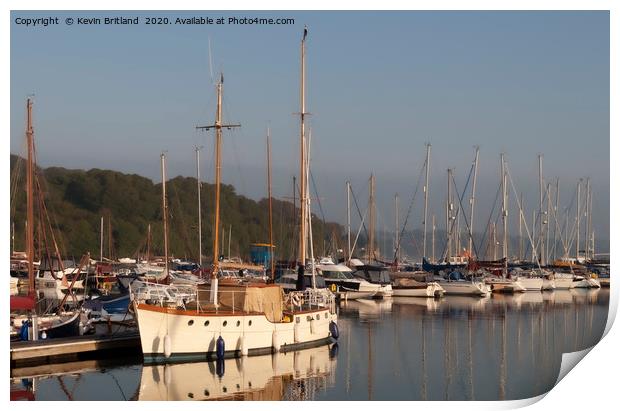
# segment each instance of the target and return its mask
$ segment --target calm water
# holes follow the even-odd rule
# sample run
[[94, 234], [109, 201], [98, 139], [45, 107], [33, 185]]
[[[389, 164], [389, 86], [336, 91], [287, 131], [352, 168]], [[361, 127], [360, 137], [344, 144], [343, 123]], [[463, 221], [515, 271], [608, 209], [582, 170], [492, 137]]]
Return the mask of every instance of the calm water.
[[337, 346], [315, 348], [294, 353], [226, 360], [222, 371], [213, 362], [143, 367], [138, 359], [116, 359], [112, 362], [90, 361], [33, 368], [12, 370], [11, 390], [32, 393], [37, 400], [200, 400], [204, 399], [289, 400], [510, 400], [536, 396], [552, 389], [559, 371], [562, 353], [584, 349], [598, 342], [605, 327], [609, 297], [608, 289], [528, 293], [512, 296], [495, 295], [486, 299], [450, 296], [440, 300], [398, 298], [382, 301], [353, 301], [341, 306], [339, 314], [340, 339]]

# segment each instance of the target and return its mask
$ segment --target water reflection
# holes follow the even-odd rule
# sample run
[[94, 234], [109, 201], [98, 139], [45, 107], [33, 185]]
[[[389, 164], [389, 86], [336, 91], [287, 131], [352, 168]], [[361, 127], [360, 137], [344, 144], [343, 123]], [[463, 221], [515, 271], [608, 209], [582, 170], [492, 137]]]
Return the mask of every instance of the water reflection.
[[315, 399], [317, 393], [326, 386], [333, 383], [333, 371], [336, 365], [337, 346], [324, 346], [295, 352], [231, 359], [220, 362], [208, 362], [143, 366], [140, 385], [139, 400], [223, 400], [227, 399], [246, 400], [308, 400]]
[[225, 360], [221, 365], [213, 362], [151, 366], [133, 365], [125, 359], [115, 363], [89, 362], [11, 370], [11, 392], [32, 393], [36, 399], [76, 400], [125, 399], [154, 400], [204, 400], [227, 399], [256, 400], [367, 400], [489, 400], [526, 398], [542, 394], [552, 388], [559, 371], [562, 353], [582, 350], [598, 342], [605, 327], [610, 290], [583, 290], [579, 289], [514, 295], [493, 295], [487, 298], [449, 296], [438, 300], [402, 297], [383, 300], [349, 301], [339, 307], [339, 325], [341, 336], [338, 345], [319, 347], [291, 353]]

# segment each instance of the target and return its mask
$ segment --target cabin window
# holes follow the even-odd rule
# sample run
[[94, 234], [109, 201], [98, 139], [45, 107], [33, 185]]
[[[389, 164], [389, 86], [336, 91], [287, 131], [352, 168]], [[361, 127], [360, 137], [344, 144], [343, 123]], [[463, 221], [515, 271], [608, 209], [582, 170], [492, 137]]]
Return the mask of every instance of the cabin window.
[[307, 317], [307, 320], [308, 322], [312, 320], [312, 318], [309, 314]]
[[317, 314], [316, 317], [317, 320], [320, 320], [320, 314]]
[[210, 396], [210, 392], [206, 389], [204, 390], [204, 394], [206, 397]]
[[188, 322], [188, 326], [192, 326], [194, 324], [194, 320], [189, 320]]
[[222, 389], [225, 394], [227, 392], [227, 388], [225, 387], [222, 388]]
[[204, 325], [205, 327], [209, 325], [210, 321], [209, 323], [209, 320], [208, 320], [204, 322]]
[[300, 317], [296, 317], [296, 319], [295, 317], [296, 323], [300, 323]]
[[328, 316], [327, 311], [325, 314], [325, 317], [327, 320]]
[[252, 320], [249, 320], [248, 325], [249, 326], [253, 325], [252, 324]]
[[223, 324], [224, 327], [228, 326], [227, 325], [227, 321], [224, 321]]
[[193, 393], [188, 393], [188, 397], [193, 399], [194, 397]]
[[239, 327], [240, 325], [240, 321], [237, 321], [236, 326]]

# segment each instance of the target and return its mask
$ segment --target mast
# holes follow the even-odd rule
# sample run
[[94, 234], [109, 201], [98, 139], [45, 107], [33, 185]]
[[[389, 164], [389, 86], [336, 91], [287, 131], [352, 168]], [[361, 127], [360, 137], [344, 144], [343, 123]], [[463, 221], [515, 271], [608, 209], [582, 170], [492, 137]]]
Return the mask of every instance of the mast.
[[589, 256], [588, 250], [590, 247], [590, 224], [588, 224], [590, 217], [590, 176], [586, 180], [586, 211], [584, 215], [586, 219], [584, 223], [585, 227], [585, 234], [584, 238], [585, 248], [585, 258], [587, 262]]
[[[308, 194], [307, 199], [306, 207], [307, 229], [309, 247], [311, 271], [312, 275], [311, 277], [312, 281], [312, 288], [316, 290], [316, 277], [315, 262], [313, 246], [313, 235], [311, 221], [311, 198]], [[312, 138], [312, 134], [310, 129], [306, 150], [307, 148], [306, 162], [306, 179], [305, 183], [307, 192], [309, 191], [310, 159], [310, 154], [309, 150]], [[305, 143], [305, 137], [304, 140]]]
[[581, 187], [582, 179], [580, 178], [578, 183], [577, 190], [577, 209], [576, 232], [576, 262], [578, 262], [579, 258], [579, 251], [580, 235], [580, 231], [581, 203]]
[[452, 236], [450, 224], [452, 219], [451, 212], [452, 208], [451, 197], [451, 184], [452, 169], [447, 169], [448, 179], [447, 191], [446, 212], [446, 223], [447, 245], [447, 249], [446, 262], [449, 262], [450, 258], [451, 258]]
[[220, 79], [217, 85], [217, 102], [215, 124], [207, 126], [198, 126], [197, 129], [208, 130], [215, 129], [215, 199], [213, 232], [213, 267], [211, 275], [211, 291], [210, 299], [213, 304], [217, 306], [217, 296], [218, 282], [217, 275], [219, 267], [219, 260], [218, 256], [220, 215], [220, 193], [221, 171], [221, 155], [222, 133], [222, 128], [230, 129], [240, 127], [240, 124], [222, 124], [222, 104], [223, 74], [221, 74]]
[[104, 218], [105, 217], [101, 216], [100, 223], [100, 260], [102, 263], [103, 259], [103, 240], [104, 222]]
[[369, 237], [367, 249], [368, 249], [368, 262], [371, 263], [375, 256], [375, 251], [374, 247], [375, 243], [375, 226], [374, 193], [375, 176], [372, 173], [369, 182]]
[[111, 219], [111, 212], [109, 212], [108, 217], [108, 254], [110, 255], [107, 257], [111, 260], [113, 259], [112, 252], [112, 238]]
[[543, 182], [543, 155], [539, 153], [538, 157], [539, 161], [539, 225], [539, 241], [538, 239], [539, 247], [539, 252], [538, 256], [540, 265], [546, 265], [546, 261], [544, 259], [545, 254], [544, 235], [544, 229], [543, 206], [543, 189], [544, 191]]
[[559, 178], [556, 178], [556, 192], [555, 201], [554, 214], [556, 222], [554, 226], [553, 247], [553, 259], [555, 260], [557, 257], [557, 234], [558, 228], [557, 217], [559, 209], [559, 200], [560, 196], [559, 183]]
[[397, 265], [400, 259], [399, 254], [400, 256], [399, 232], [399, 216], [398, 197], [398, 193], [396, 193], [395, 196], [395, 243], [396, 261]]
[[34, 196], [33, 189], [34, 167], [34, 144], [33, 137], [32, 114], [32, 102], [29, 97], [27, 100], [27, 121], [26, 134], [28, 155], [27, 162], [27, 173], [26, 177], [27, 185], [27, 214], [26, 247], [28, 263], [28, 291], [29, 295], [33, 294], [35, 290], [34, 265]]
[[475, 146], [475, 154], [474, 169], [473, 182], [470, 203], [470, 218], [469, 239], [468, 250], [470, 257], [472, 256], [473, 246], [473, 233], [474, 219], [475, 199], [476, 185], [478, 168], [479, 152], [479, 146]]
[[[424, 206], [423, 227], [424, 231], [423, 238], [423, 258], [426, 257], [427, 245], [427, 227], [428, 205], [429, 177], [430, 173], [430, 158], [431, 144], [427, 142], [426, 146], [427, 150], [426, 151], [425, 179], [424, 192]], [[398, 231], [398, 224], [397, 226], [397, 233]]]
[[508, 248], [507, 239], [507, 218], [508, 214], [507, 205], [506, 177], [504, 155], [504, 153], [500, 153], [501, 165], [501, 175], [502, 197], [502, 215], [503, 229], [502, 252], [502, 257], [504, 260], [504, 269], [503, 273], [505, 277], [507, 273]]
[[588, 226], [588, 234], [589, 232], [588, 239], [588, 257], [593, 260], [594, 256], [594, 233], [592, 229], [592, 203], [593, 199], [592, 186], [589, 186], [589, 209], [587, 222]]
[[546, 193], [547, 201], [547, 209], [545, 218], [544, 223], [546, 225], [545, 246], [545, 263], [548, 264], [549, 260], [549, 253], [550, 249], [549, 244], [550, 233], [551, 209], [551, 184], [547, 183]]
[[198, 254], [199, 266], [202, 267], [202, 230], [201, 207], [201, 189], [200, 166], [200, 151], [202, 147], [195, 146], [196, 164], [196, 168], [197, 190], [198, 212]]
[[166, 277], [168, 274], [168, 239], [167, 216], [166, 189], [166, 184], [165, 161], [165, 153], [161, 153], [160, 157], [161, 159], [161, 165], [162, 187], [162, 204], [163, 226], [164, 247], [165, 267]]
[[436, 227], [435, 218], [435, 214], [433, 214], [432, 217], [432, 260], [434, 264], [436, 262], [435, 257], [435, 233]]
[[151, 238], [151, 224], [148, 224], [147, 233], [147, 253], [146, 260], [148, 264], [150, 261], [150, 256]]
[[230, 261], [231, 251], [231, 242], [232, 228], [232, 224], [229, 225], [228, 242], [228, 258]]
[[[267, 132], [267, 169], [268, 191], [269, 222], [269, 246], [270, 264], [271, 278], [272, 282], [275, 281], [274, 252], [273, 254], [273, 241], [272, 218], [272, 198], [271, 175], [271, 141], [270, 130], [268, 127]], [[230, 240], [230, 233], [229, 238]], [[229, 249], [230, 251], [230, 244]]]
[[351, 259], [351, 226], [350, 203], [350, 190], [351, 190], [349, 181], [346, 182], [347, 192], [347, 263], [349, 263]]
[[522, 192], [520, 196], [519, 207], [520, 210], [519, 215], [519, 261], [522, 262], [524, 257], [523, 254], [523, 241], [522, 228], [524, 215], [523, 206], [523, 196]]
[[306, 254], [306, 220], [307, 216], [306, 208], [307, 202], [306, 195], [306, 181], [305, 134], [305, 118], [306, 114], [305, 101], [305, 42], [307, 35], [307, 27], [304, 27], [303, 36], [301, 42], [301, 70], [300, 93], [300, 177], [300, 222], [299, 239], [298, 264], [303, 267], [305, 266]]

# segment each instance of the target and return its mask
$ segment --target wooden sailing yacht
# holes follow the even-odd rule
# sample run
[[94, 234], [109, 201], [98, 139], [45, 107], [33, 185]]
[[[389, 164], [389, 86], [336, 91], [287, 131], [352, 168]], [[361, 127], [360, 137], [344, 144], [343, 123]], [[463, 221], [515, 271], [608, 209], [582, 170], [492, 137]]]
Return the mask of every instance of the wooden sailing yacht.
[[[39, 188], [37, 199], [42, 212], [46, 212], [40, 188], [35, 175], [34, 136], [32, 121], [32, 100], [28, 98], [26, 107], [27, 115], [26, 138], [27, 142], [26, 193], [26, 212], [27, 216], [26, 231], [26, 250], [28, 277], [28, 292], [26, 296], [12, 295], [10, 299], [11, 319], [11, 336], [18, 336], [23, 340], [35, 340], [49, 338], [79, 335], [80, 331], [80, 308], [75, 306], [69, 309], [65, 309], [65, 304], [69, 296], [73, 296], [76, 303], [75, 295], [71, 293], [75, 286], [78, 276], [72, 269], [73, 276], [71, 284], [67, 284], [67, 277], [63, 275], [64, 285], [67, 291], [54, 312], [47, 310], [43, 312], [39, 311], [36, 302], [37, 283], [36, 281], [34, 257], [35, 252], [34, 239], [35, 222], [34, 213], [35, 194], [34, 190], [35, 186]], [[89, 260], [89, 256], [84, 256], [77, 270], [78, 274]], [[54, 245], [61, 271], [65, 271], [52, 234]], [[46, 260], [51, 267], [51, 257], [47, 256]], [[54, 284], [60, 281], [54, 279]]]
[[[134, 300], [134, 307], [139, 329], [142, 349], [145, 362], [159, 362], [197, 360], [216, 358], [220, 360], [226, 357], [241, 355], [255, 355], [277, 351], [287, 351], [326, 344], [338, 337], [337, 318], [334, 298], [331, 293], [316, 293], [311, 290], [290, 293], [285, 300], [282, 288], [275, 284], [250, 283], [245, 285], [218, 285], [218, 274], [220, 263], [218, 259], [222, 129], [229, 129], [240, 125], [225, 125], [222, 121], [222, 103], [223, 75], [217, 85], [217, 104], [215, 124], [199, 128], [207, 130], [215, 129], [215, 205], [213, 247], [213, 266], [210, 286], [194, 287], [194, 299], [183, 301], [156, 300], [146, 301]], [[304, 55], [307, 30], [304, 34], [301, 44], [302, 56], [302, 114], [303, 110]], [[305, 169], [305, 149], [302, 143], [302, 171]], [[304, 141], [302, 116], [302, 142]]]

